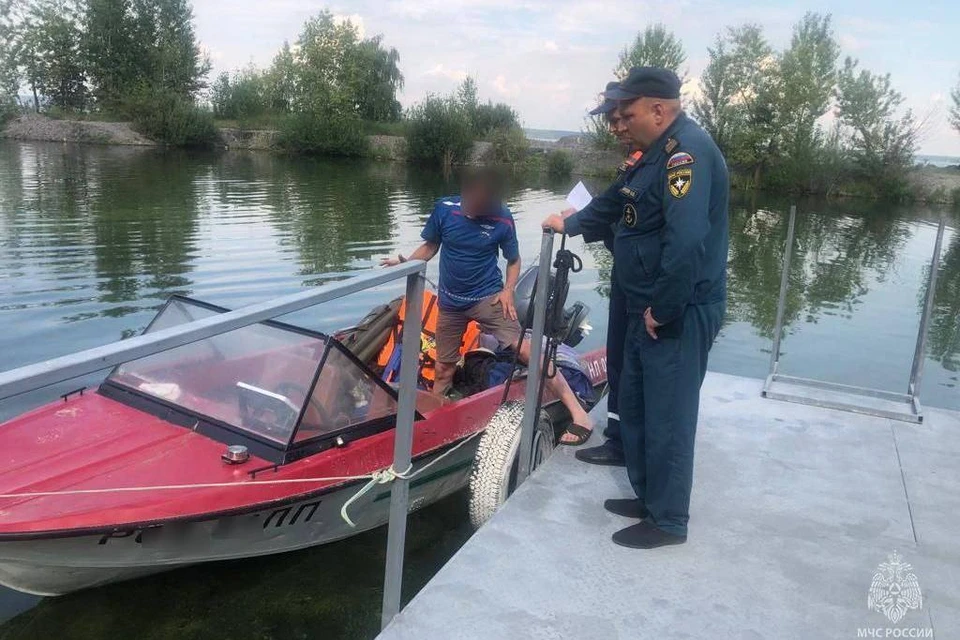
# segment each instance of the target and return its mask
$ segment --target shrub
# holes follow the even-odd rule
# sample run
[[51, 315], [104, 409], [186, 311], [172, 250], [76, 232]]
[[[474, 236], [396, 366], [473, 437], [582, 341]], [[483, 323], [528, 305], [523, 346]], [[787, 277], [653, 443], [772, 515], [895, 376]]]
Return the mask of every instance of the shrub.
[[13, 103], [0, 101], [0, 130], [11, 120], [18, 115], [18, 107]]
[[960, 210], [960, 187], [956, 187], [951, 190], [951, 196], [953, 208]]
[[366, 135], [375, 135], [405, 137], [408, 133], [409, 127], [407, 121], [403, 120], [392, 122], [373, 121], [365, 120], [363, 123], [363, 130]]
[[361, 156], [367, 152], [367, 143], [361, 119], [355, 114], [333, 109], [324, 113], [300, 113], [289, 116], [281, 123], [278, 140], [279, 146], [289, 152], [313, 155], [346, 156]]
[[462, 164], [467, 158], [474, 142], [470, 122], [457, 101], [451, 98], [446, 99], [431, 95], [411, 109], [409, 116], [409, 130], [407, 140], [407, 156], [412, 162], [449, 168], [452, 164]]
[[242, 121], [255, 120], [264, 116], [268, 112], [267, 97], [264, 75], [253, 67], [249, 67], [245, 70], [237, 73], [232, 77], [226, 73], [221, 73], [211, 88], [211, 103], [213, 107], [213, 113], [216, 118]]
[[488, 138], [492, 145], [495, 162], [502, 164], [516, 165], [525, 161], [530, 147], [528, 139], [521, 128], [515, 126], [495, 129]]
[[128, 104], [127, 110], [133, 122], [134, 128], [147, 137], [173, 146], [184, 147], [210, 147], [218, 140], [219, 135], [211, 112], [200, 108], [194, 104], [174, 95], [163, 93], [148, 92], [140, 95]]
[[568, 152], [560, 150], [555, 150], [548, 153], [546, 157], [546, 169], [549, 176], [553, 178], [565, 178], [570, 176], [574, 167], [574, 161], [572, 157]]

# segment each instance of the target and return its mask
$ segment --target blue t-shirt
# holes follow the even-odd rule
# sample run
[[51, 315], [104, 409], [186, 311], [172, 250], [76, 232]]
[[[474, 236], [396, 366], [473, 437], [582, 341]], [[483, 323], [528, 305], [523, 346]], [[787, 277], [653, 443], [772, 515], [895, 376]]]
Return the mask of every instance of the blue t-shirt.
[[442, 309], [453, 310], [464, 310], [503, 289], [503, 277], [498, 264], [499, 252], [509, 263], [519, 258], [518, 242], [512, 214], [506, 206], [502, 206], [496, 214], [471, 218], [461, 211], [459, 196], [438, 200], [421, 234], [424, 240], [441, 246], [440, 261], [439, 304]]

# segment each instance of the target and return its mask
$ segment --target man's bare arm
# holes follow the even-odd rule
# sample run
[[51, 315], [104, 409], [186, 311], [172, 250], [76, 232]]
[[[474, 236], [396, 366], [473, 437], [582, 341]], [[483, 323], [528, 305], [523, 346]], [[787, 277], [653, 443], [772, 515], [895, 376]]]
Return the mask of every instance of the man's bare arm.
[[415, 259], [428, 261], [434, 257], [439, 251], [439, 245], [431, 242], [425, 242], [407, 257], [404, 257], [399, 254], [395, 257], [385, 258], [381, 260], [381, 266], [394, 266], [410, 259]]

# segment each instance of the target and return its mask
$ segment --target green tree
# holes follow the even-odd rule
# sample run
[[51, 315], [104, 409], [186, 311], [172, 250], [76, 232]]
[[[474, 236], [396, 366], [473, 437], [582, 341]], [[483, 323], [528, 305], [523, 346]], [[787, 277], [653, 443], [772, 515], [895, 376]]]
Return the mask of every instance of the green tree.
[[182, 99], [192, 100], [198, 91], [206, 87], [205, 78], [210, 69], [210, 63], [202, 53], [193, 28], [193, 12], [188, 0], [132, 0], [134, 35], [135, 41], [140, 49], [138, 59], [140, 68], [139, 79], [156, 91], [173, 94]]
[[0, 0], [0, 113], [5, 114], [12, 113], [16, 105], [20, 82], [19, 74], [13, 48], [14, 37], [16, 30], [13, 0]]
[[396, 49], [383, 47], [381, 34], [361, 41], [354, 48], [355, 81], [354, 92], [357, 97], [357, 108], [362, 119], [373, 121], [398, 121], [402, 114], [402, 108], [396, 97], [398, 91], [403, 88], [404, 78], [399, 68], [399, 54]]
[[780, 113], [777, 107], [779, 95], [783, 94], [779, 62], [758, 25], [746, 25], [737, 29], [730, 29], [731, 55], [731, 68], [734, 79], [736, 110], [730, 137], [734, 160], [749, 170], [752, 176], [752, 186], [758, 189], [761, 185], [762, 173], [775, 159], [779, 144], [778, 117]]
[[31, 66], [35, 73], [34, 86], [47, 100], [51, 106], [69, 110], [82, 110], [86, 102], [85, 74], [80, 58], [80, 29], [75, 5], [63, 0], [39, 0], [31, 6], [31, 55], [35, 56]]
[[358, 35], [356, 27], [348, 21], [336, 23], [331, 12], [325, 10], [306, 22], [297, 41], [297, 49], [294, 55], [296, 74], [296, 91], [293, 111], [315, 113], [328, 109], [353, 111], [357, 109], [357, 100], [352, 91], [357, 87], [352, 82], [351, 49], [357, 45]]
[[701, 125], [711, 136], [725, 154], [730, 154], [730, 135], [734, 126], [735, 106], [732, 101], [736, 92], [737, 81], [732, 70], [733, 59], [728, 49], [727, 39], [718, 34], [715, 39], [714, 46], [707, 49], [709, 61], [700, 78], [701, 95], [693, 102], [692, 113]]
[[903, 188], [905, 171], [911, 165], [918, 140], [918, 128], [910, 110], [898, 116], [899, 109], [905, 100], [892, 86], [889, 74], [880, 75], [858, 68], [858, 62], [847, 56], [843, 69], [838, 73], [836, 93], [839, 121], [851, 131], [851, 152], [855, 161], [856, 175], [888, 195], [895, 195]]
[[430, 95], [411, 109], [409, 115], [410, 127], [407, 139], [407, 151], [409, 159], [417, 163], [438, 166], [448, 169], [453, 165], [463, 163], [469, 154], [474, 138], [470, 123], [464, 112], [462, 104], [455, 96], [445, 98]]
[[296, 91], [296, 63], [289, 44], [286, 40], [280, 50], [275, 57], [270, 68], [265, 75], [265, 91], [269, 104], [269, 110], [275, 113], [285, 114], [290, 112], [294, 103]]
[[266, 75], [251, 64], [250, 66], [232, 75], [225, 72], [220, 74], [212, 86], [210, 98], [213, 109], [214, 116], [218, 118], [245, 120], [262, 116], [266, 113], [269, 107], [268, 101]]
[[760, 186], [762, 168], [770, 163], [776, 148], [776, 101], [779, 91], [779, 69], [776, 57], [758, 25], [748, 24], [737, 28], [729, 28], [725, 37], [717, 37], [714, 47], [708, 49], [710, 60], [701, 78], [702, 96], [694, 102], [693, 112], [724, 152], [729, 162], [746, 170], [752, 175], [752, 187]]
[[83, 18], [83, 37], [82, 42], [84, 63], [92, 88], [92, 92], [99, 107], [108, 110], [114, 110], [130, 95], [137, 81], [137, 57], [140, 53], [134, 34], [130, 0], [86, 0]]
[[680, 69], [686, 60], [686, 56], [681, 41], [668, 31], [664, 25], [658, 23], [647, 27], [643, 32], [638, 33], [631, 45], [623, 49], [620, 54], [618, 64], [614, 70], [615, 76], [621, 79], [625, 77], [632, 66], [651, 66], [667, 68], [673, 71], [682, 78], [685, 74]]
[[84, 43], [85, 59], [94, 94], [100, 107], [109, 110], [123, 108], [133, 95], [172, 95], [183, 101], [192, 102], [198, 91], [206, 86], [205, 78], [211, 66], [201, 51], [194, 32], [192, 11], [188, 0], [85, 0], [84, 29]]
[[485, 138], [498, 131], [520, 128], [519, 116], [510, 106], [503, 103], [493, 103], [489, 101], [485, 104], [480, 103], [478, 86], [474, 78], [467, 76], [457, 89], [453, 98], [459, 105], [472, 130], [474, 137], [479, 138]]
[[952, 104], [949, 108], [949, 119], [952, 126], [960, 133], [960, 80], [958, 80], [957, 84], [951, 91]]
[[816, 162], [816, 151], [823, 142], [823, 136], [817, 126], [817, 120], [827, 112], [836, 81], [836, 65], [840, 50], [832, 26], [831, 16], [812, 13], [806, 14], [794, 28], [790, 47], [782, 54], [779, 65], [781, 83], [777, 102], [779, 142], [788, 181], [796, 185], [805, 185]]
[[2, 73], [12, 83], [11, 88], [18, 92], [20, 83], [25, 83], [32, 93], [34, 110], [40, 112], [43, 78], [43, 66], [41, 56], [41, 34], [38, 24], [38, 15], [35, 6], [16, 1], [7, 4], [4, 10], [4, 32], [5, 40], [2, 46], [5, 51], [5, 61], [9, 66], [9, 70]]

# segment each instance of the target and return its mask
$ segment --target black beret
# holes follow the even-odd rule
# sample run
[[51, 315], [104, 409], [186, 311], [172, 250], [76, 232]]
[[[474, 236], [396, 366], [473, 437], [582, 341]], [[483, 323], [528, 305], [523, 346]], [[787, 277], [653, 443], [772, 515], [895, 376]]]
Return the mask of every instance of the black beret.
[[[614, 110], [617, 105], [617, 101], [605, 97], [602, 103], [588, 113], [595, 116], [595, 115], [606, 114]], [[605, 93], [617, 88], [619, 86], [619, 82], [613, 81], [606, 84], [604, 95]]]
[[606, 99], [617, 101], [630, 100], [642, 97], [668, 99], [678, 99], [680, 94], [681, 81], [675, 73], [665, 68], [653, 67], [632, 67], [625, 78], [614, 88], [607, 91], [603, 94]]

